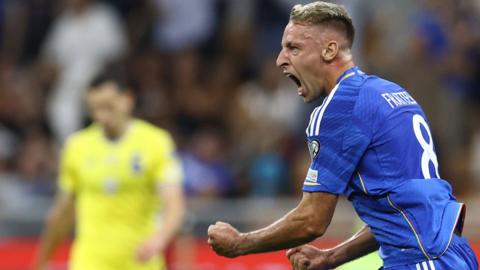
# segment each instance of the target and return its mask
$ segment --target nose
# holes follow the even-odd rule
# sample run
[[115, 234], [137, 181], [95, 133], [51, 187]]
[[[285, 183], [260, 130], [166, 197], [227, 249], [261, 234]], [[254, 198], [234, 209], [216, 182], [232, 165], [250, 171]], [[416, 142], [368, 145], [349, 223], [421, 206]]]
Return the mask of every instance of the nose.
[[287, 60], [283, 49], [279, 52], [278, 58], [277, 56], [276, 63], [277, 67], [279, 67], [279, 68], [286, 65], [287, 64]]
[[93, 110], [91, 114], [94, 121], [98, 123], [103, 126], [104, 126], [108, 125], [111, 121], [111, 113], [110, 113], [107, 111], [100, 109], [95, 109], [97, 110]]

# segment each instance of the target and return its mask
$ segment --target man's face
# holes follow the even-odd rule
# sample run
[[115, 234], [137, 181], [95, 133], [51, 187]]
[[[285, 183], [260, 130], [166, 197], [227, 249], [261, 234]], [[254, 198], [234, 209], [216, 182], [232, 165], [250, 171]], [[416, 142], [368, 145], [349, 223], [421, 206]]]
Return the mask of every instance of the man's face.
[[303, 97], [305, 102], [310, 102], [318, 98], [321, 94], [326, 92], [324, 76], [326, 63], [323, 61], [321, 53], [323, 48], [323, 42], [321, 31], [318, 26], [301, 24], [289, 22], [284, 31], [282, 39], [282, 49], [277, 58], [277, 66], [282, 68], [284, 75], [293, 80], [297, 86], [298, 95]]
[[120, 91], [115, 83], [111, 82], [107, 82], [90, 90], [87, 96], [87, 103], [92, 119], [108, 131], [113, 132], [118, 131], [124, 121], [130, 117], [133, 107], [133, 100], [130, 94], [124, 91]]

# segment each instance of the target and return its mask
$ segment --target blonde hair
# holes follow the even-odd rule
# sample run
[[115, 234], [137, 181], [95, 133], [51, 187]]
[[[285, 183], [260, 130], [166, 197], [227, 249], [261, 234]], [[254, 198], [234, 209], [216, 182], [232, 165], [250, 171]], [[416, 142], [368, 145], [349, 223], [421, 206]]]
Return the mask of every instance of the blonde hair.
[[348, 47], [351, 48], [353, 44], [355, 31], [351, 18], [344, 6], [332, 3], [321, 1], [318, 1], [304, 5], [298, 4], [293, 7], [290, 14], [290, 21], [297, 23], [302, 23], [314, 25], [322, 25], [334, 28], [344, 33], [348, 43]]

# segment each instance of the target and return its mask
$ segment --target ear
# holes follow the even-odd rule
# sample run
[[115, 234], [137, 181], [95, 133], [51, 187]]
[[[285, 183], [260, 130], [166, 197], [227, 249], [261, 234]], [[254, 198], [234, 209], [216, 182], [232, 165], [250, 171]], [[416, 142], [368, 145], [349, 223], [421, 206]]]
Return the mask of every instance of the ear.
[[129, 106], [133, 106], [133, 105], [135, 102], [135, 97], [132, 91], [128, 90], [125, 90], [127, 91], [121, 93], [124, 101], [125, 102], [129, 104]]
[[332, 40], [328, 42], [326, 47], [322, 50], [322, 57], [324, 61], [329, 62], [333, 61], [337, 55], [339, 50], [339, 47], [337, 41]]

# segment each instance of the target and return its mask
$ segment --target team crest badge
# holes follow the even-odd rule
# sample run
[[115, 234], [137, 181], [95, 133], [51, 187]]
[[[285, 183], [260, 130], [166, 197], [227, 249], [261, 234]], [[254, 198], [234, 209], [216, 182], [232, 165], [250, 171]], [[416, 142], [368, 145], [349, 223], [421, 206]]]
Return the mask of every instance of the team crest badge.
[[316, 157], [320, 149], [320, 143], [316, 140], [311, 140], [313, 141], [308, 141], [308, 147], [310, 155], [312, 160]]
[[142, 160], [140, 155], [137, 154], [133, 156], [131, 160], [131, 167], [132, 171], [136, 174], [139, 174], [142, 170]]

